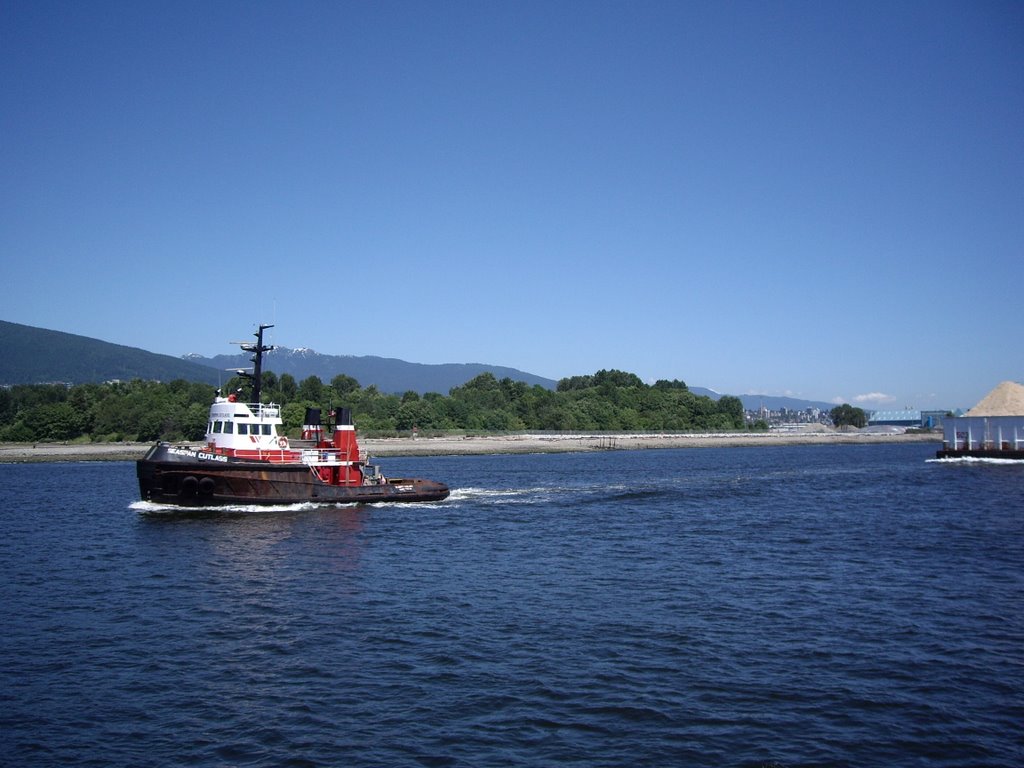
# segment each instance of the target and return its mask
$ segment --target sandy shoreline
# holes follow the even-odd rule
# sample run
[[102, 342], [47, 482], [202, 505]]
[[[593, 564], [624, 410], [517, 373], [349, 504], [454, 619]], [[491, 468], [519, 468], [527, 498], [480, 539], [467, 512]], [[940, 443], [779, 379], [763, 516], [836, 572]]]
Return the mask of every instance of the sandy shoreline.
[[514, 435], [411, 439], [403, 438], [365, 440], [360, 442], [371, 455], [386, 456], [472, 455], [477, 454], [545, 453], [608, 450], [644, 450], [649, 449], [831, 444], [866, 444], [904, 442], [928, 442], [941, 443], [941, 435], [888, 435], [827, 432], [823, 433], [720, 433], [640, 434]]
[[[371, 457], [575, 452], [579, 451], [789, 445], [861, 445], [902, 442], [941, 443], [941, 434], [871, 434], [843, 432], [816, 432], [812, 433], [628, 434], [563, 434], [553, 435], [531, 434], [514, 435], [360, 439], [361, 446]], [[147, 443], [0, 443], [0, 463], [83, 461], [123, 461], [140, 459], [153, 444]]]

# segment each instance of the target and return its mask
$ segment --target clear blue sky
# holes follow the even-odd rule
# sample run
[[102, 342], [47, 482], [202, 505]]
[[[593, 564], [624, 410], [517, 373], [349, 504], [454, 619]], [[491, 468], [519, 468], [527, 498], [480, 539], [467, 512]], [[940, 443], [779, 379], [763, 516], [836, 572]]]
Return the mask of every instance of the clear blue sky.
[[876, 407], [970, 407], [1003, 379], [1024, 380], [1024, 4], [1017, 2], [307, 2], [2, 2], [0, 6], [0, 257], [5, 319], [170, 354], [227, 352], [259, 322], [275, 322], [274, 343], [334, 354], [390, 356], [416, 362], [481, 362], [512, 366], [553, 379], [615, 367], [649, 380], [675, 378], [728, 393], [783, 394]]

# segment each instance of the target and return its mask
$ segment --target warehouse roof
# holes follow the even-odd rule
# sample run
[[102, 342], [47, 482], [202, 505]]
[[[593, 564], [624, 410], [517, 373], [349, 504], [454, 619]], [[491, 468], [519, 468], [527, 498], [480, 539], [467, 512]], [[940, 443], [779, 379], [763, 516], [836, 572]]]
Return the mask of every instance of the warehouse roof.
[[910, 423], [920, 422], [922, 417], [920, 410], [911, 410], [885, 410], [875, 411], [870, 414], [869, 423], [905, 422]]

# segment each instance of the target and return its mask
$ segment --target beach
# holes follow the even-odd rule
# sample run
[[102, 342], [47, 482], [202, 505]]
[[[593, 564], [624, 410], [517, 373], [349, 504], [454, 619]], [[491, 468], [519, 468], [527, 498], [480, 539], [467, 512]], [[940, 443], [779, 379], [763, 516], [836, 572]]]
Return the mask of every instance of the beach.
[[[582, 433], [486, 435], [433, 437], [361, 438], [360, 443], [364, 453], [372, 457], [546, 453], [679, 448], [732, 447], [783, 445], [844, 444], [855, 445], [888, 444], [899, 442], [941, 442], [941, 434], [888, 434], [830, 431], [816, 432], [720, 433], [692, 433], [648, 434], [640, 433], [598, 434]], [[44, 443], [0, 443], [0, 463], [83, 461], [123, 461], [141, 459], [152, 443]]]

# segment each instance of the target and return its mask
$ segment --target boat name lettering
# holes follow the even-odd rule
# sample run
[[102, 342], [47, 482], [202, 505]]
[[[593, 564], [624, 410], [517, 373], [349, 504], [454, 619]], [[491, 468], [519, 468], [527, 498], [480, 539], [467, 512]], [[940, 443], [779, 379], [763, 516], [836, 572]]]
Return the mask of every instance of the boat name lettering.
[[227, 462], [227, 457], [221, 456], [206, 452], [188, 450], [183, 448], [172, 447], [167, 450], [170, 454], [203, 460], [223, 462]]

